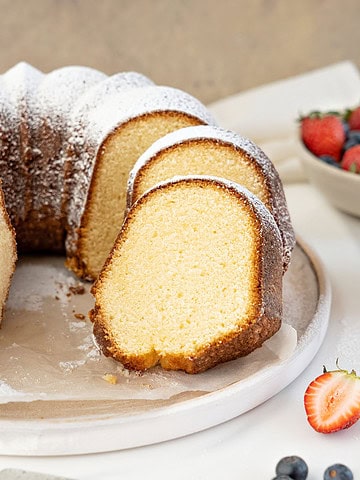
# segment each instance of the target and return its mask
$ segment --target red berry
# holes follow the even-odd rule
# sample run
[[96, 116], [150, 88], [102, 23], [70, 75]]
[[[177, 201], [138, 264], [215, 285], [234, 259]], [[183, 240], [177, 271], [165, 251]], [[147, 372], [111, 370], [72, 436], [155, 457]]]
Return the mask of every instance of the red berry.
[[360, 173], [360, 144], [359, 144], [350, 148], [345, 152], [341, 163], [341, 167], [346, 170], [356, 173]]
[[360, 130], [360, 106], [356, 108], [350, 113], [350, 114], [348, 118], [348, 123], [351, 131], [352, 130]]
[[311, 382], [306, 391], [304, 397], [304, 403], [308, 421], [315, 430], [321, 433], [332, 433], [349, 427], [355, 423], [360, 417], [360, 379], [354, 371], [349, 372], [345, 370], [328, 371], [324, 370], [324, 373]]
[[338, 115], [326, 114], [322, 116], [319, 114], [314, 113], [301, 119], [301, 136], [304, 143], [309, 150], [317, 156], [326, 155], [332, 156], [335, 160], [339, 161], [341, 157], [341, 153], [346, 136], [342, 120]]

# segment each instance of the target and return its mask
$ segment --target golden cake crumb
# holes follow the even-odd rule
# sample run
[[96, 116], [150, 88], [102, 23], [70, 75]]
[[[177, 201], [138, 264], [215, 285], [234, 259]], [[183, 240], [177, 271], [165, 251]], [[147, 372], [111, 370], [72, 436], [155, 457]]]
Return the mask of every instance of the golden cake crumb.
[[109, 383], [114, 385], [117, 384], [117, 376], [113, 374], [111, 374], [107, 373], [103, 375], [102, 378]]

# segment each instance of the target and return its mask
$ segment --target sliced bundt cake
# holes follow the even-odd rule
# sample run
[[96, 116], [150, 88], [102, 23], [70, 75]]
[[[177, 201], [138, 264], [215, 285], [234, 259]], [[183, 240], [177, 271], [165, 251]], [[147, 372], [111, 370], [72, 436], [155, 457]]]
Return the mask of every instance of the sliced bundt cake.
[[23, 252], [42, 251], [65, 253], [68, 258], [67, 265], [82, 277], [92, 279], [96, 277], [111, 248], [122, 222], [125, 206], [127, 176], [138, 156], [156, 139], [172, 130], [191, 125], [213, 122], [209, 113], [199, 101], [184, 92], [166, 87], [156, 87], [150, 79], [136, 72], [124, 72], [110, 77], [99, 71], [87, 67], [71, 66], [58, 69], [46, 74], [25, 63], [20, 63], [0, 76], [0, 171], [7, 210], [16, 233], [18, 249]]
[[282, 305], [282, 245], [279, 230], [273, 217], [260, 200], [247, 190], [237, 184], [213, 177], [199, 176], [195, 177], [181, 177], [160, 184], [148, 191], [131, 207], [109, 258], [92, 290], [95, 300], [95, 307], [91, 313], [95, 336], [105, 355], [115, 358], [131, 369], [144, 370], [159, 364], [166, 369], [198, 373], [218, 364], [247, 354], [260, 346], [279, 329], [281, 323]]
[[295, 242], [295, 235], [292, 227], [281, 180], [275, 168], [270, 160], [261, 149], [248, 139], [230, 131], [214, 126], [196, 126], [182, 129], [167, 135], [155, 142], [137, 161], [129, 176], [128, 189], [128, 207], [150, 188], [160, 182], [171, 178], [177, 175], [213, 175], [231, 180], [244, 186], [259, 198], [267, 207], [273, 215], [281, 233], [283, 244], [283, 257], [284, 271], [287, 269]]

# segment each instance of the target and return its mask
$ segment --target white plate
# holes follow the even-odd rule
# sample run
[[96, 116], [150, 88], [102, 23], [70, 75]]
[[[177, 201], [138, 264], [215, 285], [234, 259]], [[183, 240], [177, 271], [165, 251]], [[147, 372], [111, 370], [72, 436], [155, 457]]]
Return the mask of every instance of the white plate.
[[284, 302], [284, 319], [297, 330], [297, 341], [295, 349], [284, 361], [279, 361], [274, 365], [262, 368], [249, 376], [210, 393], [195, 391], [175, 395], [167, 399], [89, 400], [63, 399], [51, 401], [14, 401], [0, 405], [0, 454], [17, 455], [64, 455], [102, 452], [146, 445], [172, 439], [203, 430], [233, 418], [253, 408], [278, 393], [299, 375], [314, 357], [324, 338], [328, 323], [331, 299], [331, 293], [329, 281], [316, 255], [299, 240], [292, 263], [285, 277]]

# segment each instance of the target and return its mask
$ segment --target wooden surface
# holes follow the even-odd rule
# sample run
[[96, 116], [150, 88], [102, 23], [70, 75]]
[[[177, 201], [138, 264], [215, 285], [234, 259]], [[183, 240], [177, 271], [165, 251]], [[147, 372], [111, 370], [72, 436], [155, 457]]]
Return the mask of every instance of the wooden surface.
[[69, 64], [89, 65], [109, 73], [127, 70], [137, 70], [149, 75], [158, 83], [179, 87], [195, 95], [206, 103], [248, 88], [346, 59], [352, 60], [360, 66], [360, 0], [354, 0], [106, 0], [0, 0], [0, 71], [4, 71], [20, 60], [24, 60], [45, 71]]

